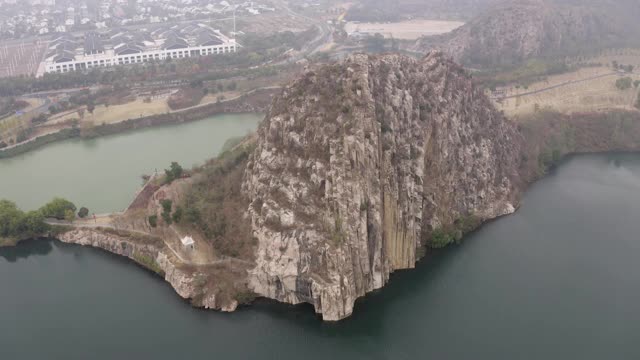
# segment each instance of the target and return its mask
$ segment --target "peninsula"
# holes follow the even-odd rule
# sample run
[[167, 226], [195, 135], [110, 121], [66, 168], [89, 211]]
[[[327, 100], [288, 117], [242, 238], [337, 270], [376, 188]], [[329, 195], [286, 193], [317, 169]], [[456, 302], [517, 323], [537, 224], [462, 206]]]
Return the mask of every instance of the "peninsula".
[[180, 296], [201, 307], [231, 311], [259, 296], [292, 304], [311, 303], [324, 320], [339, 320], [352, 315], [356, 299], [385, 285], [394, 271], [412, 268], [424, 254], [457, 242], [483, 222], [517, 211], [523, 189], [566, 154], [603, 151], [632, 151], [640, 149], [640, 117], [637, 112], [563, 115], [543, 112], [523, 123], [505, 118], [474, 83], [469, 73], [440, 53], [434, 52], [419, 60], [399, 55], [352, 55], [340, 63], [309, 68], [276, 97], [258, 131], [205, 165], [188, 171], [174, 163], [162, 176], [152, 177], [124, 213], [67, 222], [49, 222], [49, 225], [66, 225], [55, 237], [64, 242], [97, 247], [133, 260], [164, 277]]

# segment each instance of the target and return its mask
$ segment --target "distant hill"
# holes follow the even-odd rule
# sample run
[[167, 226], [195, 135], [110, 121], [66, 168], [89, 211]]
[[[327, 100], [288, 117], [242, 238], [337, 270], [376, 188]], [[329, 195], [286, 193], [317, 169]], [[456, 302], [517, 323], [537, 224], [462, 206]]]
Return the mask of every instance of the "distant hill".
[[419, 17], [431, 19], [468, 19], [482, 12], [489, 6], [496, 3], [501, 0], [397, 0], [393, 1], [387, 0], [361, 0], [358, 5], [354, 6], [349, 12], [347, 16], [348, 21], [376, 22], [395, 21], [411, 18]]
[[587, 54], [606, 48], [627, 46], [640, 44], [640, 2], [636, 0], [518, 0], [502, 2], [493, 6], [450, 34], [434, 37], [423, 37], [409, 48], [414, 51], [425, 52], [434, 48], [441, 49], [450, 55], [457, 61], [472, 67], [490, 67], [514, 65], [531, 58], [540, 58]]

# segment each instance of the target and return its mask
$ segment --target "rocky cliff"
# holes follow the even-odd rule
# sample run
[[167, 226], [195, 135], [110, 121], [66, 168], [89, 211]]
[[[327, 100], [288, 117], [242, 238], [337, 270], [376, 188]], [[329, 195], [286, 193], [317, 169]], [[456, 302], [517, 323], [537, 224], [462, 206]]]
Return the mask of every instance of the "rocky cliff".
[[340, 63], [308, 71], [275, 100], [271, 110], [259, 129], [256, 149], [249, 158], [241, 189], [251, 202], [247, 214], [257, 241], [256, 266], [249, 271], [249, 285], [257, 294], [289, 303], [310, 302], [325, 320], [337, 320], [351, 315], [356, 298], [385, 285], [394, 270], [412, 268], [426, 247], [439, 246], [456, 238], [470, 220], [481, 221], [514, 212], [522, 185], [518, 174], [523, 148], [523, 140], [516, 127], [496, 111], [480, 89], [476, 89], [467, 73], [440, 53], [431, 53], [421, 60], [397, 55], [370, 56], [355, 55]]

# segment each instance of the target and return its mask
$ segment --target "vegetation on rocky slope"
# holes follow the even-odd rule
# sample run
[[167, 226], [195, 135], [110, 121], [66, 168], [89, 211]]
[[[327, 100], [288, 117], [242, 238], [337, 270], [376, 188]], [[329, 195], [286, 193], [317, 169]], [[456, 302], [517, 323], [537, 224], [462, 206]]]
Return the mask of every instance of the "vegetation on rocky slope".
[[566, 155], [580, 153], [619, 151], [638, 151], [640, 147], [640, 112], [634, 111], [617, 111], [590, 113], [579, 113], [568, 115], [550, 111], [539, 111], [526, 118], [519, 120], [520, 128], [527, 141], [527, 149], [523, 156], [523, 164], [521, 168], [524, 176], [530, 181], [543, 175]]
[[246, 259], [253, 259], [253, 247], [255, 243], [244, 215], [248, 202], [241, 192], [242, 178], [248, 157], [253, 147], [250, 140], [238, 145], [222, 154], [217, 158], [195, 170], [194, 181], [186, 195], [182, 205], [184, 221], [199, 230], [212, 245], [218, 254]]

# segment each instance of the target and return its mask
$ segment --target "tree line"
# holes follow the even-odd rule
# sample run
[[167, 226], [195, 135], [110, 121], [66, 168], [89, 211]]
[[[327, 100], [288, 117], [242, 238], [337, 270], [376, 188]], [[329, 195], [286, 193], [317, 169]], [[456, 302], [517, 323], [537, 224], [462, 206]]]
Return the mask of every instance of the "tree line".
[[[59, 198], [55, 198], [37, 210], [25, 212], [18, 208], [16, 204], [8, 200], [0, 200], [0, 246], [3, 244], [11, 244], [26, 239], [45, 235], [52, 229], [44, 220], [51, 218], [61, 220], [73, 221], [76, 217], [76, 207], [73, 203], [65, 199]], [[89, 211], [86, 207], [82, 207], [78, 213], [77, 216], [83, 218], [89, 215]]]

